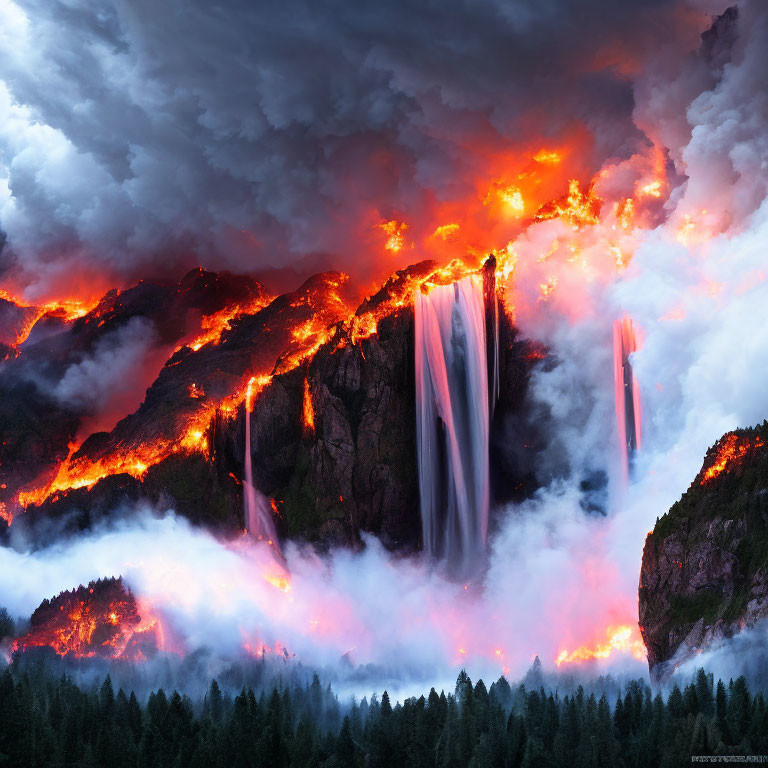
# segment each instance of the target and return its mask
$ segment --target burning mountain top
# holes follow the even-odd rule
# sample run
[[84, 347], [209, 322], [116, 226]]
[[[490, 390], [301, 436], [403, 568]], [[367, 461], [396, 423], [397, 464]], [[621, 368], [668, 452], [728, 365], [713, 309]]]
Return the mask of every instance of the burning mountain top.
[[768, 614], [768, 525], [766, 521], [766, 490], [768, 486], [768, 421], [756, 427], [727, 433], [708, 451], [702, 468], [686, 492], [657, 523], [645, 543], [639, 589], [641, 630], [647, 647], [652, 674], [663, 676], [694, 653], [753, 624]]
[[762, 436], [747, 434], [742, 431], [730, 433], [723, 437], [707, 454], [701, 475], [700, 484], [705, 485], [719, 476], [724, 472], [729, 473], [741, 469], [747, 459], [756, 452], [764, 450], [766, 446]]
[[70, 655], [76, 658], [94, 657], [139, 660], [151, 655], [164, 646], [161, 623], [142, 608], [142, 614], [132, 592], [124, 586], [121, 579], [110, 578], [91, 582], [74, 590], [63, 592], [51, 600], [45, 599], [32, 615], [30, 631], [13, 641], [12, 651], [24, 651], [33, 647], [49, 646], [60, 656]]
[[729, 515], [729, 509], [737, 500], [738, 495], [760, 494], [768, 485], [768, 451], [765, 446], [768, 439], [768, 421], [756, 427], [728, 432], [707, 451], [702, 467], [694, 481], [683, 495], [658, 522], [653, 533], [654, 537], [663, 537], [680, 519], [695, 516], [698, 505], [708, 499], [716, 502], [707, 513]]
[[4, 435], [0, 451], [0, 502], [10, 509], [20, 488], [52, 485], [68, 456], [76, 450], [81, 436], [102, 425], [111, 427], [125, 413], [134, 410], [147, 386], [178, 343], [197, 336], [208, 319], [231, 307], [251, 306], [268, 300], [262, 287], [250, 278], [193, 270], [177, 284], [143, 282], [125, 291], [110, 290], [91, 311], [36, 341], [37, 330], [33, 331], [17, 358], [4, 363], [0, 380], [0, 431]]
[[142, 479], [149, 467], [174, 454], [196, 452], [207, 454], [210, 447], [208, 432], [217, 410], [229, 414], [244, 396], [249, 375], [267, 376], [296, 366], [330, 338], [332, 325], [341, 318], [346, 309], [337, 292], [344, 279], [338, 273], [328, 273], [311, 278], [296, 292], [278, 297], [252, 314], [234, 314], [217, 340], [212, 339], [195, 349], [185, 345], [173, 354], [147, 392], [145, 400], [136, 412], [120, 421], [111, 433], [94, 433], [60, 466], [52, 480], [23, 492], [19, 497], [20, 506], [38, 503], [58, 492], [92, 485], [106, 476], [123, 473]]
[[[442, 263], [427, 260], [396, 272], [355, 309], [341, 297], [346, 276], [332, 271], [311, 277], [298, 290], [273, 299], [246, 277], [237, 291], [238, 278], [227, 277], [227, 301], [202, 306], [199, 297], [190, 303], [198, 309], [196, 328], [181, 333], [174, 324], [187, 294], [196, 296], [196, 280], [205, 282], [203, 271], [192, 272], [181, 285], [169, 305], [159, 288], [144, 283], [124, 293], [111, 291], [93, 311], [74, 323], [72, 330], [84, 338], [74, 343], [65, 333], [23, 351], [19, 369], [33, 361], [45, 367], [91, 351], [103, 332], [113, 330], [132, 313], [133, 295], [158, 294], [153, 303], [163, 309], [151, 315], [154, 331], [162, 341], [172, 344], [167, 361], [149, 387], [142, 405], [124, 409], [108, 426], [117, 425], [109, 431], [81, 430], [79, 418], [69, 406], [62, 414], [56, 439], [40, 442], [34, 435], [47, 435], [50, 428], [29, 424], [16, 431], [9, 415], [10, 433], [35, 444], [25, 451], [10, 445], [0, 449], [0, 460], [11, 467], [12, 476], [0, 493], [5, 517], [73, 489], [90, 487], [104, 477], [123, 473], [142, 480], [149, 469], [169, 457], [194, 453], [210, 458], [213, 426], [217, 417], [230, 418], [244, 398], [248, 380], [257, 380], [261, 390], [274, 375], [288, 372], [313, 359], [318, 350], [333, 339], [335, 350], [375, 335], [383, 319], [410, 305], [415, 291], [428, 293], [433, 287], [453, 283], [478, 271], [490, 252], [496, 259], [496, 284], [503, 292], [519, 261], [528, 270], [510, 295], [516, 312], [538, 307], [540, 301], [579, 303], [578, 291], [556, 291], [560, 272], [564, 282], [587, 275], [612, 280], [632, 256], [632, 231], [654, 220], [639, 215], [647, 198], [660, 205], [668, 189], [662, 152], [654, 148], [634, 164], [629, 192], [619, 200], [604, 188], [611, 173], [603, 173], [584, 186], [566, 176], [558, 186], [559, 196], [547, 205], [533, 207], [527, 223], [541, 228], [540, 244], [529, 239], [518, 244], [503, 239], [490, 249], [481, 249], [468, 240], [457, 245], [462, 257], [445, 241]], [[545, 153], [534, 165], [549, 168], [560, 168], [559, 154]], [[456, 221], [439, 227], [438, 241], [464, 230]], [[52, 411], [43, 398], [34, 406], [33, 422]], [[506, 204], [500, 208], [486, 204], [487, 216], [505, 218]], [[28, 454], [32, 460], [19, 469], [13, 457]], [[398, 232], [404, 239], [410, 231], [404, 221]], [[27, 404], [37, 395], [15, 394]], [[102, 369], [95, 365], [94, 376], [99, 377]], [[416, 240], [401, 247], [416, 248]], [[659, 194], [644, 193], [650, 186]]]

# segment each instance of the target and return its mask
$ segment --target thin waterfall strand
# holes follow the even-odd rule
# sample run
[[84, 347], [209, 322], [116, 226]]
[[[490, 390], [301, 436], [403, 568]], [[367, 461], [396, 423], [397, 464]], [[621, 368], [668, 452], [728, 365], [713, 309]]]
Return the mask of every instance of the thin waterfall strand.
[[634, 459], [641, 446], [641, 409], [639, 387], [632, 366], [630, 357], [637, 349], [634, 327], [631, 318], [627, 317], [615, 321], [613, 334], [614, 360], [614, 384], [618, 435], [625, 481], [630, 477]]
[[255, 486], [253, 482], [253, 475], [251, 449], [251, 429], [252, 395], [253, 378], [249, 383], [245, 403], [245, 477], [243, 485], [244, 491], [245, 521], [247, 532], [259, 540], [264, 541], [279, 554], [278, 540], [271, 513], [269, 501]]

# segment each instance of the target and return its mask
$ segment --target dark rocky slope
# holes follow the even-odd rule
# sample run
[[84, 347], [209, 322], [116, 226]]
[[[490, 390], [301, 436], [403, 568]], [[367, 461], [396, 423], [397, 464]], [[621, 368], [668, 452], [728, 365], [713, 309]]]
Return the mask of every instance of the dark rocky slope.
[[757, 427], [728, 433], [707, 452], [703, 467], [685, 494], [657, 523], [645, 542], [639, 590], [639, 613], [641, 629], [653, 678], [661, 680], [677, 665], [719, 640], [751, 626], [768, 614], [768, 431], [768, 422]]
[[264, 294], [263, 288], [255, 281], [225, 273], [218, 274], [194, 269], [178, 283], [158, 284], [144, 281], [125, 291], [110, 291], [91, 312], [63, 328], [62, 332], [48, 336], [34, 344], [31, 337], [17, 358], [0, 363], [0, 502], [11, 508], [16, 492], [32, 483], [42, 484], [68, 455], [68, 444], [73, 441], [84, 419], [91, 416], [87, 409], [61, 400], [56, 395], [56, 386], [70, 367], [80, 364], [106, 345], [135, 318], [142, 318], [152, 335], [152, 346], [158, 350], [169, 349], [199, 329], [201, 317], [213, 314], [234, 302], [253, 300]]
[[[219, 343], [193, 351], [185, 347], [168, 362], [137, 412], [121, 422], [111, 434], [93, 435], [81, 448], [78, 455], [92, 460], [117, 447], [178, 434], [179, 424], [252, 373], [274, 372], [270, 382], [257, 395], [251, 416], [254, 477], [256, 486], [275, 501], [280, 536], [306, 538], [322, 546], [332, 543], [356, 544], [362, 532], [375, 533], [390, 547], [407, 550], [419, 546], [420, 527], [416, 463], [413, 319], [410, 285], [435, 270], [426, 262], [399, 272], [358, 308], [357, 316], [377, 314], [377, 333], [357, 339], [349, 322], [338, 322], [333, 299], [338, 275], [318, 275], [296, 292], [279, 298], [263, 310], [233, 323]], [[17, 522], [27, 525], [60, 517], [68, 528], [87, 528], [102, 517], [141, 500], [175, 511], [209, 527], [233, 530], [243, 527], [242, 482], [245, 451], [244, 408], [241, 402], [234, 413], [216, 409], [205, 439], [205, 451], [177, 451], [149, 468], [141, 481], [123, 473], [103, 479], [91, 489], [75, 489], [28, 510]], [[526, 457], [524, 445], [534, 443], [525, 434], [526, 393], [530, 366], [539, 358], [528, 342], [519, 340], [509, 317], [502, 309], [499, 320], [500, 391], [492, 428], [492, 490], [496, 502], [526, 495], [535, 485]], [[308, 320], [330, 325], [330, 338], [297, 366], [280, 373], [282, 360], [297, 350], [292, 328]], [[514, 451], [506, 452], [501, 438], [512, 420], [516, 423]], [[203, 396], [190, 398], [188, 388], [194, 381]], [[487, 296], [489, 307], [496, 294], [492, 284]], [[408, 296], [407, 301], [390, 302], [391, 296]], [[312, 423], [304, 416], [308, 406]]]

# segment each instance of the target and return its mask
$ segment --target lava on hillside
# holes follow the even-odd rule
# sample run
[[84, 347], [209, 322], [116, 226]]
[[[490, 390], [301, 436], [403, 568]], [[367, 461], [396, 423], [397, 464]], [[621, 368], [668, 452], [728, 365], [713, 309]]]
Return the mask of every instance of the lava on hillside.
[[163, 628], [159, 619], [153, 616], [148, 608], [140, 605], [130, 590], [123, 583], [121, 577], [96, 580], [72, 590], [63, 592], [50, 600], [45, 599], [32, 614], [28, 631], [13, 642], [12, 651], [24, 651], [34, 647], [51, 647], [58, 655], [79, 658], [93, 657], [139, 661], [152, 656], [164, 646]]
[[[72, 327], [72, 344], [88, 329], [90, 334], [121, 321], [131, 312], [129, 296], [154, 290], [165, 325], [190, 306], [198, 307], [197, 323], [186, 333], [165, 334], [176, 344], [138, 409], [124, 416], [110, 431], [79, 434], [69, 425], [36, 473], [37, 458], [0, 490], [0, 512], [9, 523], [18, 512], [79, 488], [92, 488], [100, 479], [124, 473], [143, 481], [149, 468], [175, 455], [199, 454], [208, 459], [212, 450], [211, 431], [216, 420], [234, 418], [244, 399], [248, 381], [257, 377], [264, 387], [273, 377], [309, 363], [321, 347], [330, 343], [335, 351], [375, 335], [382, 319], [412, 305], [415, 292], [428, 293], [433, 287], [457, 281], [479, 271], [489, 254], [496, 260], [496, 280], [502, 300], [510, 300], [507, 310], [514, 319], [518, 294], [511, 290], [520, 255], [516, 242], [469, 246], [460, 258], [447, 248], [443, 262], [424, 260], [368, 288], [368, 297], [356, 306], [342, 294], [348, 276], [338, 272], [321, 273], [305, 281], [298, 290], [275, 297], [246, 277], [235, 291], [236, 279], [227, 275], [226, 289], [217, 302], [199, 300], [195, 281], [212, 280], [206, 273], [195, 271], [180, 284], [177, 295], [184, 298], [190, 290], [194, 301], [170, 301], [147, 283], [122, 293], [115, 289], [91, 306], [68, 299], [44, 305], [45, 312], [69, 312], [65, 319]], [[560, 186], [568, 191], [530, 210], [529, 226], [557, 226], [546, 237], [552, 244], [537, 257], [538, 301], [553, 302], [561, 268], [588, 269], [586, 250], [600, 241], [609, 257], [608, 271], [622, 271], [631, 259], [634, 229], [646, 227], [651, 220], [638, 214], [651, 202], [662, 201], [668, 187], [660, 152], [653, 147], [638, 165], [644, 169], [632, 192], [618, 199], [606, 199], [601, 189], [605, 174], [584, 185], [566, 177]], [[485, 199], [489, 214], [505, 218], [510, 205], [520, 204], [528, 211], [524, 178], [512, 190], [496, 179]], [[28, 337], [43, 310], [11, 305], [20, 315], [14, 339], [0, 339], [17, 356], [20, 337]], [[558, 172], [561, 155], [537, 149], [530, 174]], [[455, 220], [438, 227], [429, 239], [453, 240], [466, 224]], [[395, 233], [399, 249], [411, 246], [407, 222], [400, 222]], [[43, 353], [37, 344], [20, 356], [19, 362]], [[382, 247], [391, 249], [392, 232]]]
[[704, 486], [725, 472], [729, 472], [741, 465], [746, 457], [758, 450], [765, 448], [765, 444], [759, 435], [752, 439], [736, 432], [732, 432], [724, 436], [708, 454], [701, 475], [700, 484]]

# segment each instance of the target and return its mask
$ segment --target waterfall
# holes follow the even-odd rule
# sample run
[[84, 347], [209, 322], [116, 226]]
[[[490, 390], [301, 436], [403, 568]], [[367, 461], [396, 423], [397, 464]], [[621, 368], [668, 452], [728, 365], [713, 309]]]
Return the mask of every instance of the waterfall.
[[489, 415], [493, 418], [495, 407], [498, 401], [500, 393], [500, 341], [499, 302], [496, 287], [496, 270], [497, 262], [495, 256], [491, 255], [486, 261], [483, 268], [483, 297], [485, 306], [486, 350], [488, 361]]
[[486, 546], [489, 496], [489, 405], [485, 315], [482, 284], [479, 278], [467, 277], [454, 284], [435, 288], [426, 296], [418, 290], [415, 296], [415, 359], [418, 467], [423, 540], [424, 549], [434, 558], [442, 560], [452, 574], [464, 577], [472, 574], [482, 562]]
[[278, 541], [274, 525], [269, 501], [255, 486], [253, 482], [253, 475], [251, 449], [251, 423], [253, 378], [249, 382], [245, 402], [245, 477], [243, 485], [244, 491], [245, 522], [247, 531], [258, 540], [267, 542], [269, 546], [273, 547], [276, 553], [280, 553]]
[[641, 445], [641, 410], [638, 383], [633, 371], [630, 355], [636, 351], [637, 347], [633, 324], [630, 318], [626, 317], [615, 322], [613, 335], [614, 357], [614, 384], [617, 425], [625, 481], [629, 476], [632, 469], [634, 458]]

